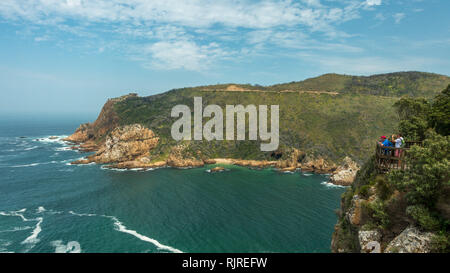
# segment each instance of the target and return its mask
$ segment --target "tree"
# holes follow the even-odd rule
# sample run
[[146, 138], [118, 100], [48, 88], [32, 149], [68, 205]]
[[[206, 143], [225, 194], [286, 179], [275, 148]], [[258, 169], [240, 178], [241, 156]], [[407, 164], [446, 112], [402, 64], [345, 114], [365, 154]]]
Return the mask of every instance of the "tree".
[[437, 133], [441, 134], [446, 136], [450, 134], [450, 85], [448, 85], [446, 89], [436, 96], [432, 106], [431, 112], [429, 120], [430, 125], [435, 129]]
[[399, 130], [402, 135], [406, 138], [412, 140], [423, 140], [425, 137], [425, 133], [428, 127], [428, 117], [431, 110], [430, 103], [426, 99], [422, 98], [416, 98], [404, 97], [397, 101], [394, 105], [398, 114], [400, 119], [399, 126]]
[[444, 186], [450, 186], [449, 180], [450, 174], [450, 136], [443, 136], [438, 134], [431, 130], [422, 147], [417, 145], [413, 146], [408, 152], [407, 161], [408, 169], [400, 171], [394, 171], [389, 175], [389, 179], [398, 189], [407, 193], [408, 201], [410, 205], [422, 205], [428, 208], [433, 209], [441, 193]]

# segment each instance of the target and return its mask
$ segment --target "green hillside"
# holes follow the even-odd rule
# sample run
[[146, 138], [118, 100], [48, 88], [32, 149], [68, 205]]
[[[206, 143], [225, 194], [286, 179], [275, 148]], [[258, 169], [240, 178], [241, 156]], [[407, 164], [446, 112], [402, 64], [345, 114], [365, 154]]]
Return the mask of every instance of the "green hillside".
[[[433, 74], [410, 72], [363, 77], [345, 76], [334, 74], [329, 74], [299, 82], [265, 87], [249, 85], [232, 85], [246, 91], [226, 91], [229, 85], [219, 85], [177, 89], [153, 96], [143, 97], [132, 96], [113, 104], [120, 125], [140, 123], [153, 130], [161, 139], [157, 148], [152, 151], [152, 156], [155, 160], [165, 158], [176, 141], [171, 138], [170, 131], [172, 125], [177, 119], [169, 117], [172, 107], [179, 104], [188, 105], [193, 112], [193, 97], [198, 96], [203, 98], [203, 105], [216, 104], [225, 109], [225, 105], [280, 105], [280, 144], [277, 155], [287, 155], [292, 148], [296, 148], [310, 155], [321, 157], [336, 162], [348, 155], [360, 162], [364, 161], [373, 149], [374, 142], [379, 136], [394, 133], [398, 124], [393, 105], [401, 94], [421, 95], [425, 96], [439, 92], [443, 81], [450, 84], [450, 78]], [[248, 159], [274, 159], [274, 152], [260, 152], [260, 141], [189, 141], [185, 151], [194, 154], [198, 151], [210, 158], [222, 157]], [[287, 89], [291, 90], [338, 91], [338, 94], [298, 92], [276, 92]], [[386, 97], [395, 93], [393, 97]], [[203, 119], [204, 123], [209, 119]]]
[[396, 97], [405, 95], [416, 96], [422, 96], [428, 98], [434, 97], [439, 91], [444, 89], [450, 81], [450, 77], [431, 73], [417, 72], [397, 72], [395, 73], [383, 74], [368, 76], [354, 76], [335, 74], [328, 74], [298, 82], [293, 82], [284, 84], [275, 85], [267, 88], [274, 90], [313, 90], [332, 91], [342, 93], [349, 93], [368, 94], [384, 96], [394, 96]]

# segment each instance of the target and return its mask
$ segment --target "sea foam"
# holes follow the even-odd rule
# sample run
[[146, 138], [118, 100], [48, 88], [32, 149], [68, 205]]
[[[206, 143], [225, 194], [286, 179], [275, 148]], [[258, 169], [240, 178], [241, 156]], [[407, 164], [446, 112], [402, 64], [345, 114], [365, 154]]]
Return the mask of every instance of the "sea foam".
[[116, 230], [120, 232], [126, 233], [131, 235], [143, 241], [148, 242], [154, 245], [159, 249], [164, 250], [175, 253], [182, 253], [182, 251], [173, 247], [162, 244], [158, 241], [157, 240], [138, 233], [137, 231], [128, 229], [123, 223], [118, 220], [115, 216], [101, 215], [82, 213], [78, 213], [71, 211], [69, 211], [70, 214], [78, 216], [84, 216], [91, 217], [96, 216], [108, 218], [112, 220]]
[[324, 181], [320, 184], [327, 186], [325, 187], [336, 188], [346, 188], [346, 186], [338, 185], [332, 183], [326, 182], [328, 181]]

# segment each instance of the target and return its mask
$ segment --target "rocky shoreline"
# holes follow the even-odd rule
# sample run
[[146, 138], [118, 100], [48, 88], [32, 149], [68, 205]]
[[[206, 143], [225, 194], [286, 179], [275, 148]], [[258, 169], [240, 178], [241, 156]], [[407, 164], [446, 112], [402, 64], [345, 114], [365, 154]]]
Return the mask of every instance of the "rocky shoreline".
[[352, 183], [359, 166], [348, 157], [344, 158], [344, 163], [338, 167], [333, 163], [330, 163], [322, 158], [312, 158], [297, 149], [293, 149], [288, 159], [271, 161], [265, 160], [250, 160], [227, 158], [202, 158], [199, 156], [187, 156], [183, 154], [185, 148], [182, 144], [172, 147], [167, 159], [163, 160], [153, 160], [150, 156], [150, 150], [155, 148], [159, 142], [159, 138], [149, 129], [139, 124], [135, 124], [115, 127], [106, 137], [103, 141], [96, 140], [94, 132], [89, 124], [83, 124], [70, 136], [62, 140], [69, 142], [73, 145], [72, 148], [83, 152], [95, 152], [95, 153], [77, 161], [71, 162], [71, 164], [88, 164], [92, 163], [107, 164], [104, 168], [125, 169], [150, 169], [166, 167], [181, 168], [190, 168], [201, 167], [212, 164], [217, 164], [234, 165], [257, 169], [270, 168], [274, 168], [281, 172], [294, 172], [299, 170], [303, 172], [312, 172], [322, 174], [331, 174], [329, 182], [337, 185], [348, 186]]

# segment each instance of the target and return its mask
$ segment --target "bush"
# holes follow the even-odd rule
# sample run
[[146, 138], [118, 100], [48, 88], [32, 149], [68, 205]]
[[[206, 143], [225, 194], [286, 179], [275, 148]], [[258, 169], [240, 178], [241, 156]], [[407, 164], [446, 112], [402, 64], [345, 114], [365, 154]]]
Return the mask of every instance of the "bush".
[[418, 225], [420, 227], [425, 230], [430, 231], [435, 231], [439, 229], [440, 225], [438, 218], [434, 217], [430, 211], [425, 207], [420, 205], [414, 205], [416, 206], [411, 206], [407, 207], [406, 212], [406, 213], [414, 219]]
[[357, 191], [357, 195], [358, 194], [364, 197], [368, 197], [369, 195], [370, 185], [363, 185], [365, 186], [361, 186]]
[[424, 142], [422, 147], [415, 145], [408, 152], [407, 162], [409, 169], [402, 171], [392, 171], [389, 176], [389, 180], [398, 190], [407, 192], [407, 196], [408, 202], [412, 205], [420, 204], [432, 209], [437, 201], [442, 191], [443, 186], [449, 184], [450, 170], [450, 136], [443, 136], [431, 131], [429, 136]]
[[375, 200], [377, 201], [370, 202], [365, 205], [367, 209], [369, 216], [373, 219], [375, 224], [377, 224], [379, 228], [384, 229], [388, 227], [390, 222], [388, 213], [386, 211], [385, 204], [380, 200]]
[[375, 155], [374, 155], [370, 157], [356, 174], [354, 182], [352, 185], [353, 189], [356, 189], [360, 187], [370, 183], [371, 180], [375, 177], [377, 173], [376, 168], [376, 164]]
[[426, 99], [422, 98], [416, 98], [404, 97], [394, 104], [400, 119], [399, 129], [403, 136], [408, 139], [419, 140], [423, 140], [425, 137], [425, 133], [428, 127], [428, 115], [430, 114], [431, 108], [430, 103]]
[[393, 187], [390, 183], [386, 178], [385, 176], [381, 175], [380, 175], [376, 177], [375, 182], [376, 187], [378, 196], [383, 200], [387, 200], [393, 193], [394, 191]]
[[429, 119], [430, 124], [438, 133], [446, 136], [450, 134], [450, 85], [448, 85], [446, 89], [436, 96], [432, 106], [432, 112]]
[[432, 237], [431, 246], [431, 252], [436, 253], [449, 253], [450, 251], [450, 235], [448, 232], [442, 231], [437, 234], [436, 234]]

